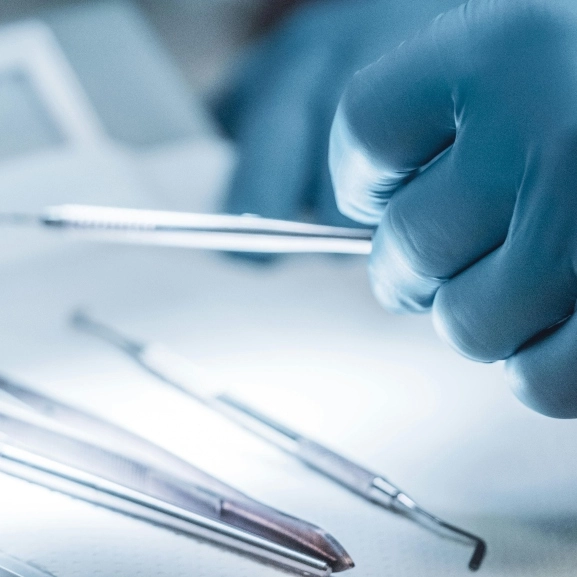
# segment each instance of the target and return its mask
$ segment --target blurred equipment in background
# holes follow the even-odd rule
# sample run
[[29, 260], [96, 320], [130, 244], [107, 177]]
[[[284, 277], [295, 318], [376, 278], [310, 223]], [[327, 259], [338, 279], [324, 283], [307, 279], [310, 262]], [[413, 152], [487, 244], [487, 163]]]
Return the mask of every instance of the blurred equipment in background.
[[145, 439], [97, 417], [4, 378], [0, 378], [0, 390], [11, 402], [3, 402], [0, 408], [0, 471], [8, 474], [128, 515], [223, 545], [285, 568], [309, 575], [326, 575], [351, 568], [354, 564], [344, 549], [333, 537], [320, 528], [261, 504]]
[[486, 552], [486, 544], [483, 539], [446, 522], [426, 511], [384, 477], [360, 466], [345, 457], [285, 426], [227, 393], [211, 376], [191, 362], [168, 349], [161, 344], [140, 342], [128, 338], [109, 326], [92, 318], [84, 312], [76, 312], [72, 318], [72, 323], [78, 328], [99, 337], [126, 353], [143, 368], [162, 382], [219, 413], [262, 439], [294, 457], [313, 469], [373, 503], [405, 516], [442, 535], [474, 546], [474, 551], [468, 566], [473, 571], [479, 569]]
[[[198, 97], [193, 93], [136, 6], [131, 1], [111, 0], [100, 2], [87, 2], [38, 14], [35, 18], [0, 27], [0, 187], [3, 191], [3, 208], [10, 210], [38, 210], [50, 203], [79, 202], [165, 209], [211, 211], [216, 204], [233, 162], [232, 148], [217, 134], [213, 123]], [[45, 251], [45, 240], [23, 236], [9, 241], [0, 235], [0, 261]]]

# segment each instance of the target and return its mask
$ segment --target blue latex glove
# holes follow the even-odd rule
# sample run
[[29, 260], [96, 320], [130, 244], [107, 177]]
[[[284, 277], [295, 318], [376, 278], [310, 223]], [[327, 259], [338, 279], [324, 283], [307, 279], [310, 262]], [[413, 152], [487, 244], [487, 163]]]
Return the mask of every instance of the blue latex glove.
[[352, 225], [337, 209], [326, 160], [331, 122], [342, 90], [353, 73], [396, 45], [436, 15], [460, 2], [456, 0], [420, 0], [409, 2], [398, 0], [330, 0], [311, 3], [297, 9], [253, 49], [226, 96], [218, 103], [217, 113], [223, 125], [237, 143], [240, 158], [225, 209], [233, 213], [254, 213], [269, 217], [293, 219], [301, 218], [306, 211], [317, 222]]
[[432, 310], [437, 331], [463, 355], [482, 361], [505, 360], [515, 391], [522, 401], [541, 413], [562, 418], [577, 417], [577, 316], [573, 314], [577, 296], [577, 2], [566, 0], [473, 0], [434, 20], [417, 35], [353, 77], [341, 101], [331, 132], [330, 165], [340, 210], [360, 222], [379, 225], [369, 268], [376, 295], [387, 308], [404, 311]]

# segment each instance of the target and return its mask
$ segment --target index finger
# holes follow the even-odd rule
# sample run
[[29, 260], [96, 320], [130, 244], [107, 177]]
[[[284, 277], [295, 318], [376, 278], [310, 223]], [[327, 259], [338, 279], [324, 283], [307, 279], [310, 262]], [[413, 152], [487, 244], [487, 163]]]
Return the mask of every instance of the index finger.
[[349, 85], [339, 105], [331, 131], [329, 161], [338, 206], [343, 213], [356, 220], [368, 224], [377, 224], [390, 197], [394, 190], [451, 145], [455, 138], [456, 128], [453, 98], [436, 48], [437, 20], [431, 26], [378, 61], [357, 73]]

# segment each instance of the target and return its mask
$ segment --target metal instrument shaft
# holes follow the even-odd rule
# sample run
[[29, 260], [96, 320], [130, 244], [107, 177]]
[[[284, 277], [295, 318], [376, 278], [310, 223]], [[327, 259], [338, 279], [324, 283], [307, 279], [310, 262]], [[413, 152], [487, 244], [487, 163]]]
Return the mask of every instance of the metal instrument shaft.
[[80, 239], [96, 240], [114, 242], [237, 252], [272, 253], [314, 253], [367, 254], [371, 252], [373, 230], [364, 228], [337, 227], [264, 218], [253, 215], [237, 215], [205, 214], [76, 205], [61, 205], [46, 208], [40, 214], [8, 213], [0, 214], [0, 225], [11, 226], [38, 226], [63, 233], [71, 234]]

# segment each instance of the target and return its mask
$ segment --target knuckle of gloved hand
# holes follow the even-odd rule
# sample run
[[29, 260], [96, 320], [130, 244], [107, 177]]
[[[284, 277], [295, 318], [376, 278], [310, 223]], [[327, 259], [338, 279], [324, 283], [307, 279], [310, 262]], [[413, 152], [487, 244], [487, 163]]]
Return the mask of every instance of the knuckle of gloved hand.
[[385, 181], [388, 177], [367, 153], [363, 146], [358, 142], [352, 133], [342, 105], [339, 105], [333, 123], [330, 134], [329, 151], [329, 167], [337, 205], [341, 213], [359, 222], [372, 225], [378, 224], [390, 196], [395, 189], [395, 185], [388, 186]]
[[334, 178], [334, 196], [337, 207], [340, 213], [349, 219], [367, 225], [375, 226], [380, 222], [383, 211], [386, 206], [388, 201], [380, 195], [372, 195], [370, 192], [370, 182], [360, 177], [353, 183]]
[[537, 412], [546, 416], [562, 419], [577, 418], [577, 373], [569, 374], [548, 362], [544, 356], [539, 356], [538, 351], [527, 348], [520, 351], [507, 360], [505, 366], [510, 387], [517, 398], [528, 407]]
[[372, 220], [369, 216], [364, 206], [365, 202], [361, 202], [361, 194], [356, 194], [349, 189], [345, 188], [342, 184], [337, 182], [335, 185], [335, 199], [337, 207], [340, 213], [346, 217], [360, 223], [369, 224], [373, 224]]
[[369, 274], [373, 292], [383, 307], [392, 312], [425, 312], [429, 310], [440, 281], [421, 272], [424, 258], [422, 250], [411, 231], [410, 224], [397, 211], [393, 201], [387, 207], [380, 225], [373, 240], [373, 247], [369, 264]]
[[507, 338], [508, 331], [503, 330], [502, 319], [487, 312], [484, 302], [484, 295], [467, 290], [465, 295], [453, 281], [448, 281], [441, 286], [435, 296], [432, 309], [434, 327], [440, 338], [462, 355], [472, 360], [483, 362], [492, 362], [505, 359], [513, 353], [515, 348]]
[[387, 262], [377, 258], [372, 258], [369, 267], [369, 273], [372, 291], [374, 295], [383, 308], [394, 313], [418, 313], [427, 312], [432, 305], [436, 284], [431, 288], [431, 283], [426, 280], [411, 277], [406, 270], [399, 270], [400, 267], [389, 266]]
[[382, 93], [382, 109], [390, 108], [390, 112], [386, 111], [381, 112], [382, 117], [387, 119], [386, 124], [382, 122], [375, 122], [375, 112], [371, 103], [375, 90], [378, 86], [377, 77], [384, 72], [376, 70], [376, 65], [372, 64], [355, 73], [349, 82], [341, 99], [341, 107], [344, 119], [350, 132], [352, 139], [356, 142], [357, 147], [373, 157], [384, 171], [392, 173], [403, 170], [407, 163], [406, 153], [406, 147], [400, 146], [394, 137], [403, 133], [398, 127], [393, 126], [395, 119], [393, 114], [394, 106], [387, 107], [386, 99], [391, 99], [391, 92]]
[[[362, 171], [373, 176], [373, 187], [376, 192], [390, 196], [395, 190], [415, 177], [419, 170], [430, 163], [443, 152], [448, 150], [455, 138], [454, 116], [452, 106], [448, 104], [451, 97], [446, 87], [438, 82], [435, 73], [428, 73], [425, 68], [431, 64], [418, 59], [414, 54], [418, 49], [414, 47], [403, 51], [399, 48], [384, 55], [377, 61], [356, 72], [346, 87], [339, 106], [339, 119], [348, 140], [354, 144], [354, 149], [361, 152], [368, 167]], [[423, 83], [413, 90], [412, 83]]]

